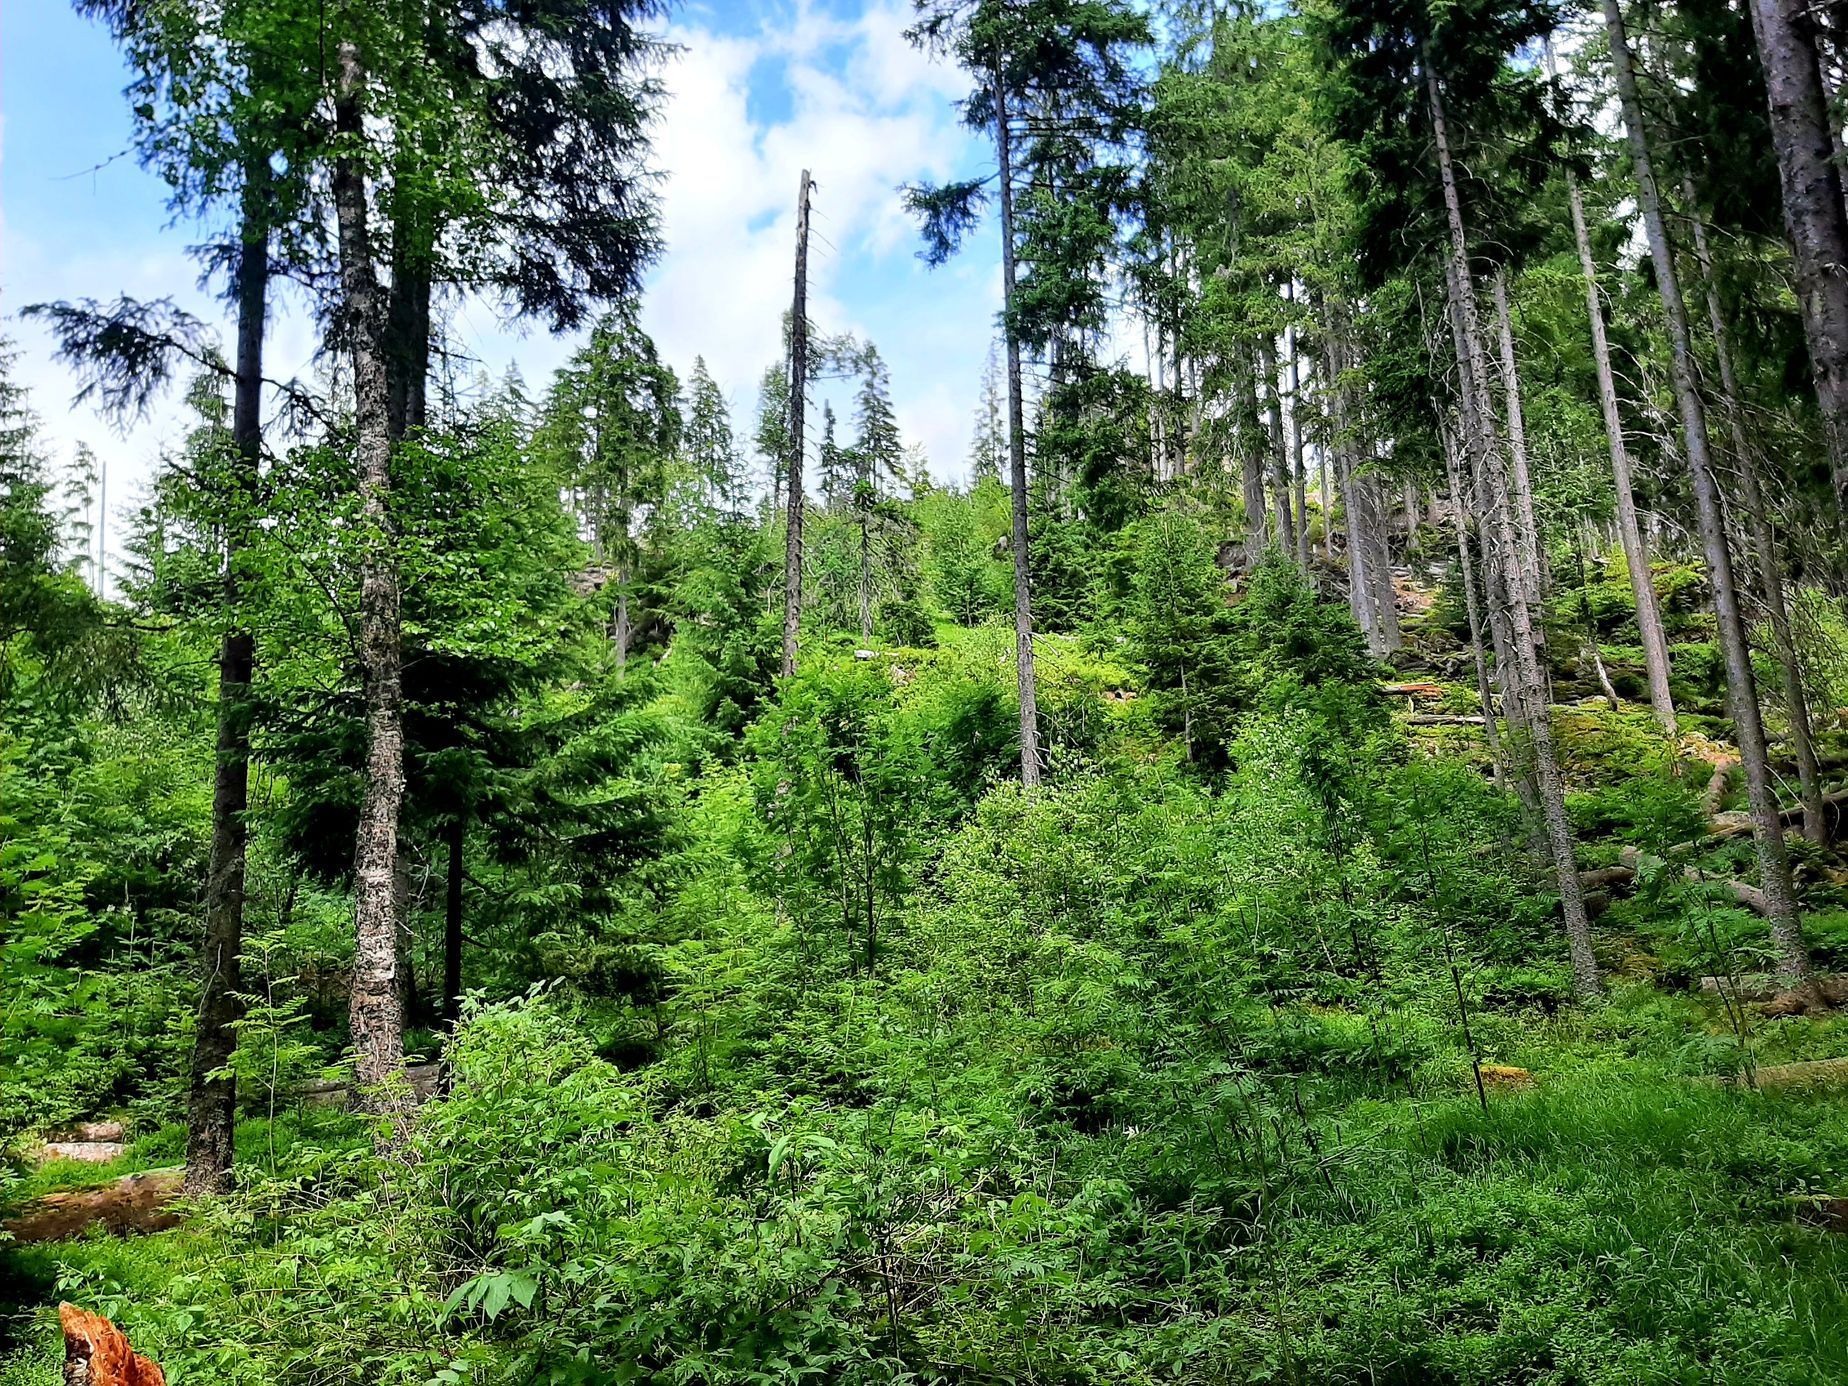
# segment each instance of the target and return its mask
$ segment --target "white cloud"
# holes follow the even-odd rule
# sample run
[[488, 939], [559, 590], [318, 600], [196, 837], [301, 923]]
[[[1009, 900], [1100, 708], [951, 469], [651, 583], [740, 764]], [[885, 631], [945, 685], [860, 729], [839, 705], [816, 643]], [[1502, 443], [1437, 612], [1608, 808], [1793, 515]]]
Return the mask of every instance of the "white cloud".
[[[972, 398], [993, 309], [976, 294], [944, 295], [963, 278], [947, 270], [927, 282], [909, 252], [916, 233], [897, 192], [900, 184], [949, 176], [967, 146], [949, 99], [963, 85], [957, 73], [932, 63], [903, 38], [910, 7], [890, 2], [873, 6], [852, 20], [837, 20], [804, 3], [790, 23], [738, 38], [679, 28], [671, 35], [685, 50], [667, 75], [670, 99], [657, 140], [658, 163], [670, 172], [662, 194], [667, 253], [649, 288], [642, 315], [666, 356], [684, 370], [700, 353], [747, 423], [758, 376], [780, 354], [780, 326], [792, 289], [795, 203], [800, 171], [809, 167], [816, 181], [810, 266], [810, 318], [824, 330], [873, 335], [890, 362], [899, 414], [910, 435], [924, 442], [940, 476], [961, 474], [968, 410], [943, 408], [943, 400], [957, 390]], [[792, 103], [787, 119], [765, 128], [749, 118], [752, 73], [763, 63], [778, 63]], [[902, 294], [915, 318], [896, 339], [889, 329], [889, 303]], [[879, 261], [878, 305], [864, 300], [867, 276], [857, 272], [867, 260]]]
[[[1000, 294], [993, 255], [979, 244], [958, 264], [932, 273], [911, 257], [917, 233], [897, 194], [901, 184], [955, 174], [971, 148], [952, 104], [967, 86], [963, 75], [917, 51], [903, 36], [913, 14], [907, 0], [879, 0], [849, 19], [800, 0], [785, 24], [768, 17], [754, 34], [719, 34], [689, 15], [668, 34], [683, 50], [664, 75], [670, 93], [655, 139], [667, 252], [648, 282], [642, 319], [682, 377], [701, 354], [735, 408], [740, 435], [748, 438], [760, 372], [780, 354], [780, 323], [790, 300], [797, 181], [806, 166], [816, 178], [809, 315], [825, 331], [848, 331], [877, 340], [891, 367], [897, 413], [907, 437], [923, 442], [939, 477], [963, 475], [970, 413]], [[25, 302], [84, 296], [170, 297], [228, 334], [226, 305], [198, 289], [187, 229], [164, 226], [146, 174], [121, 164], [107, 170], [93, 192], [121, 210], [120, 252], [64, 256], [42, 233], [38, 242], [0, 230], [6, 248], [0, 309], [10, 315]], [[19, 378], [32, 392], [52, 452], [63, 460], [83, 441], [111, 461], [112, 530], [119, 535], [127, 498], [151, 477], [161, 453], [184, 429], [180, 408], [172, 399], [123, 432], [71, 400], [76, 384], [40, 326], [10, 320], [2, 326], [20, 342]], [[487, 303], [454, 304], [447, 323], [455, 347], [496, 378], [513, 362], [536, 394], [577, 343], [536, 328], [509, 327]], [[292, 301], [272, 317], [268, 374], [280, 377], [311, 372], [318, 334], [302, 305]], [[771, 67], [790, 104], [772, 124], [753, 120], [752, 81]]]

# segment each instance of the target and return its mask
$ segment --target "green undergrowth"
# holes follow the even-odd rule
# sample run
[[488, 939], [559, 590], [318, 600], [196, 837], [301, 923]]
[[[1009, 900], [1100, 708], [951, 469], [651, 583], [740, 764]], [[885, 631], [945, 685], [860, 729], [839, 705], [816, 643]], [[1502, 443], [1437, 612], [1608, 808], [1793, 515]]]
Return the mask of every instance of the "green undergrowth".
[[[1846, 1190], [1848, 1108], [1825, 1098], [1764, 1094], [1685, 1081], [1622, 1053], [1621, 1024], [1547, 1050], [1563, 1066], [1524, 1091], [1491, 1091], [1485, 1112], [1470, 1087], [1417, 1095], [1220, 1063], [1180, 1068], [1135, 1085], [1133, 1110], [1098, 1125], [1050, 1113], [1041, 1082], [983, 1086], [1005, 1067], [1031, 1068], [1024, 1051], [959, 1085], [897, 1080], [903, 1059], [880, 1048], [905, 1012], [896, 989], [864, 993], [853, 1025], [880, 1076], [856, 1103], [739, 1090], [674, 1101], [659, 1083], [596, 1060], [555, 998], [479, 1014], [456, 1050], [459, 1090], [427, 1111], [406, 1154], [298, 1155], [183, 1231], [132, 1241], [93, 1240], [35, 1255], [41, 1275], [119, 1318], [175, 1381], [658, 1381], [1453, 1382], [1824, 1381], [1848, 1368], [1848, 1242], [1795, 1223], [1793, 1199]], [[43, 1352], [16, 1359], [7, 1386], [52, 1381]]]
[[[1554, 897], [1517, 801], [1446, 740], [1404, 736], [1351, 621], [1284, 570], [1267, 565], [1229, 607], [1201, 527], [1179, 514], [1136, 535], [1121, 639], [1091, 628], [1045, 640], [1041, 669], [1049, 783], [1030, 794], [1017, 785], [1010, 631], [998, 622], [860, 658], [854, 641], [818, 642], [728, 746], [686, 728], [688, 685], [639, 677], [612, 723], [640, 766], [611, 795], [650, 808], [598, 890], [564, 895], [530, 882], [522, 930], [467, 956], [477, 995], [445, 1051], [455, 1084], [405, 1131], [372, 1132], [340, 1113], [288, 1109], [240, 1128], [240, 1188], [168, 1234], [9, 1251], [22, 1339], [0, 1371], [3, 1386], [50, 1386], [57, 1361], [49, 1306], [66, 1296], [111, 1313], [179, 1386], [359, 1383], [1019, 1384], [1823, 1382], [1848, 1376], [1848, 1243], [1798, 1220], [1802, 1200], [1848, 1192], [1848, 1104], [1725, 1081], [1772, 1063], [1848, 1055], [1848, 1020], [1769, 1021], [1691, 989], [1699, 975], [1763, 971], [1767, 929], [1674, 861], [1615, 891], [1593, 932], [1609, 992], [1594, 1006], [1575, 1002]], [[1698, 782], [1676, 777], [1646, 715], [1563, 714], [1584, 866], [1610, 865], [1627, 845], [1660, 856], [1699, 828]], [[297, 959], [260, 938], [249, 971], [269, 980], [239, 1039], [245, 1073], [313, 1073], [331, 1055]], [[1805, 878], [1813, 941], [1826, 963], [1848, 942], [1840, 901], [1816, 874]], [[1717, 877], [1750, 871], [1740, 843], [1718, 843], [1693, 859]], [[170, 1128], [136, 1147], [150, 1161], [178, 1151]]]

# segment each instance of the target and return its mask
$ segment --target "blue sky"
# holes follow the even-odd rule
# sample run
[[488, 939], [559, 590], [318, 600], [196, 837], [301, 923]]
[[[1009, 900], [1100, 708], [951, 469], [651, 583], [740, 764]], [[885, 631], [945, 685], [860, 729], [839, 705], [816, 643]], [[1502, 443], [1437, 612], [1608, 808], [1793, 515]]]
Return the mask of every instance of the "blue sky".
[[[988, 233], [948, 267], [932, 271], [916, 259], [917, 237], [895, 191], [902, 182], [951, 176], [982, 166], [982, 146], [957, 125], [952, 103], [964, 88], [961, 75], [918, 54], [903, 40], [910, 0], [682, 3], [667, 28], [682, 50], [664, 73], [671, 94], [656, 139], [668, 252], [650, 280], [642, 316], [667, 358], [685, 375], [700, 352], [732, 401], [737, 427], [748, 434], [759, 373], [778, 354], [778, 316], [789, 301], [794, 198], [801, 167], [816, 178], [810, 315], [820, 327], [871, 336], [890, 363], [899, 419], [908, 439], [922, 443], [939, 478], [962, 478], [977, 384], [999, 300], [999, 275]], [[161, 185], [124, 155], [130, 123], [121, 93], [127, 75], [104, 30], [75, 16], [66, 0], [0, 0], [0, 326], [23, 352], [18, 368], [60, 461], [82, 440], [108, 458], [115, 498], [149, 475], [175, 426], [171, 407], [122, 432], [71, 402], [74, 381], [50, 356], [42, 332], [15, 317], [22, 304], [61, 297], [166, 296], [219, 322], [224, 310], [201, 290], [187, 248], [205, 237], [198, 224], [173, 224]], [[496, 375], [513, 360], [536, 390], [575, 344], [503, 324], [487, 303], [456, 304], [450, 328], [456, 343]], [[305, 313], [286, 308], [272, 327], [272, 374], [307, 373], [316, 347]]]

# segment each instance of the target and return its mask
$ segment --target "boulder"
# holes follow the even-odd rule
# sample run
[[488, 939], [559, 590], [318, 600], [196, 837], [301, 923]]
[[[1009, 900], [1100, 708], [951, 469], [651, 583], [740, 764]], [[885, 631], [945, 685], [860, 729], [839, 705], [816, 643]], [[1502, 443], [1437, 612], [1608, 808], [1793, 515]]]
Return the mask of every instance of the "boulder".
[[58, 1160], [67, 1160], [88, 1163], [107, 1163], [122, 1156], [128, 1149], [127, 1143], [117, 1140], [46, 1140], [38, 1148], [39, 1163], [47, 1163]]

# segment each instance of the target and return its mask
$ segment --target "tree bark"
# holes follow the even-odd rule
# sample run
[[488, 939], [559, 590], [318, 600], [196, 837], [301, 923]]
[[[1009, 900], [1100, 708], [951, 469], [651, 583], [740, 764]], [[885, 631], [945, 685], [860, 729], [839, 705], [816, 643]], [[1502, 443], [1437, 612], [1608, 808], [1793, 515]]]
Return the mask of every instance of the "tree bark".
[[1006, 93], [997, 56], [993, 77], [1001, 221], [1010, 462], [1011, 544], [1015, 583], [1015, 618], [1022, 785], [1030, 790], [1040, 785], [1042, 774], [1038, 725], [1029, 558], [1028, 495], [1020, 348], [1014, 317], [1016, 298], [1016, 273], [1010, 132]]
[[[629, 602], [630, 567], [626, 556], [617, 566], [615, 578], [617, 586], [617, 595], [612, 625], [612, 635], [615, 651], [617, 672], [621, 675], [625, 671], [633, 634], [633, 628]], [[627, 544], [626, 537], [623, 544], [626, 550]]]
[[386, 358], [389, 381], [388, 406], [389, 428], [394, 441], [401, 439], [407, 431], [423, 427], [427, 421], [427, 388], [431, 351], [430, 311], [433, 287], [427, 261], [428, 249], [420, 246], [419, 234], [407, 214], [394, 228], [391, 280], [386, 309]]
[[235, 1050], [246, 872], [250, 731], [250, 689], [254, 673], [254, 636], [239, 612], [242, 571], [259, 483], [262, 440], [262, 372], [269, 276], [269, 162], [260, 156], [245, 163], [237, 286], [238, 317], [232, 426], [233, 468], [228, 487], [230, 508], [224, 526], [223, 604], [227, 627], [221, 640], [211, 844], [205, 891], [201, 994], [190, 1070], [184, 1191], [191, 1198], [228, 1189], [234, 1160], [235, 1078], [211, 1076], [226, 1068]]
[[[1296, 527], [1293, 539], [1297, 564], [1305, 571], [1309, 569], [1310, 559], [1309, 518], [1307, 508], [1307, 473], [1304, 448], [1303, 407], [1299, 331], [1293, 321], [1286, 331], [1289, 378], [1289, 420], [1290, 464], [1294, 488]], [[1294, 303], [1294, 285], [1289, 290], [1290, 302]]]
[[1265, 393], [1268, 438], [1272, 465], [1272, 483], [1276, 531], [1280, 548], [1286, 556], [1293, 556], [1296, 530], [1290, 470], [1290, 455], [1287, 449], [1275, 351], [1270, 339], [1267, 335], [1259, 341], [1259, 367]]
[[[1523, 410], [1505, 269], [1498, 266], [1492, 280], [1492, 295], [1496, 312], [1500, 358], [1499, 362], [1506, 405], [1514, 513], [1519, 550], [1520, 576], [1530, 609], [1539, 612], [1543, 596], [1539, 533], [1533, 497]], [[1545, 631], [1536, 627], [1536, 635], [1544, 647]]]
[[1760, 872], [1781, 978], [1792, 988], [1809, 985], [1811, 968], [1801, 929], [1758, 702], [1756, 683], [1737, 595], [1717, 484], [1714, 475], [1704, 407], [1698, 392], [1686, 308], [1653, 168], [1638, 88], [1619, 0], [1602, 0], [1617, 88], [1626, 124], [1641, 209], [1669, 335], [1671, 373], [1702, 541], [1712, 580], [1718, 632], [1727, 678], [1729, 701], [1750, 798]]
[[1785, 226], [1793, 252], [1794, 285], [1801, 309], [1839, 504], [1848, 508], [1848, 213], [1826, 89], [1822, 79], [1814, 19], [1806, 0], [1750, 0], [1749, 6], [1766, 83], [1772, 139], [1779, 166]]
[[[1513, 676], [1505, 685], [1521, 709], [1521, 729], [1528, 746], [1544, 832], [1558, 886], [1575, 987], [1581, 999], [1594, 999], [1602, 990], [1564, 800], [1564, 786], [1557, 765], [1531, 608], [1522, 575], [1504, 570]], [[1468, 246], [1452, 160], [1440, 86], [1426, 51], [1426, 81], [1449, 233], [1454, 318], [1466, 357], [1466, 369], [1481, 402], [1488, 399], [1487, 369], [1480, 343], [1469, 268]], [[1505, 477], [1494, 456], [1481, 455], [1479, 474], [1487, 480], [1486, 511], [1504, 564], [1519, 566], [1522, 554]], [[1480, 427], [1475, 438], [1479, 449], [1485, 438]]]
[[[1363, 522], [1354, 494], [1345, 387], [1341, 383], [1343, 363], [1338, 334], [1331, 319], [1324, 332], [1324, 357], [1328, 388], [1330, 427], [1327, 446], [1334, 484], [1342, 498], [1343, 523], [1346, 530], [1346, 560], [1350, 612], [1365, 637], [1370, 652], [1376, 651], [1377, 637], [1373, 627], [1373, 613], [1364, 566], [1363, 549], [1357, 535], [1357, 526]], [[1327, 521], [1329, 540], [1332, 547], [1333, 528], [1331, 515]]]
[[803, 525], [803, 441], [807, 364], [807, 261], [811, 176], [805, 168], [800, 177], [789, 369], [787, 458], [785, 468], [786, 500], [786, 534], [781, 674], [789, 678], [795, 671], [802, 601]]
[[1452, 504], [1460, 577], [1463, 585], [1468, 633], [1485, 733], [1496, 783], [1503, 782], [1503, 755], [1492, 693], [1485, 646], [1487, 639], [1480, 608], [1477, 579], [1465, 516], [1470, 507], [1463, 489], [1454, 433], [1440, 421], [1440, 430], [1446, 465], [1446, 472]]
[[1246, 567], [1255, 568], [1262, 560], [1271, 540], [1270, 516], [1265, 487], [1265, 429], [1257, 366], [1248, 344], [1241, 343], [1234, 351], [1233, 374], [1237, 414], [1235, 435], [1240, 465], [1240, 495], [1245, 514]]
[[452, 1031], [459, 1022], [463, 985], [462, 957], [463, 945], [465, 858], [467, 815], [465, 810], [457, 809], [447, 825], [447, 848], [445, 906], [443, 1001], [444, 1019]]
[[1567, 170], [1567, 189], [1581, 270], [1585, 282], [1587, 306], [1601, 406], [1613, 470], [1619, 538], [1630, 577], [1652, 709], [1668, 737], [1678, 736], [1678, 720], [1669, 683], [1670, 663], [1660, 604], [1653, 585], [1650, 553], [1642, 533], [1635, 504], [1633, 482], [1606, 333], [1602, 302], [1577, 178]]
[[1387, 516], [1383, 489], [1377, 476], [1372, 471], [1359, 471], [1355, 477], [1356, 496], [1365, 518], [1362, 528], [1363, 544], [1363, 566], [1378, 644], [1377, 655], [1384, 656], [1399, 650], [1403, 644], [1397, 606], [1397, 596], [1393, 581]]
[[858, 597], [860, 629], [862, 644], [870, 647], [874, 638], [874, 619], [872, 589], [870, 530], [870, 497], [859, 497], [858, 501], [860, 541], [860, 564]]
[[1727, 322], [1722, 308], [1705, 228], [1690, 183], [1685, 184], [1697, 264], [1700, 269], [1727, 419], [1740, 472], [1741, 494], [1752, 538], [1762, 594], [1781, 675], [1782, 690], [1798, 774], [1805, 838], [1819, 844], [1827, 840], [1820, 769], [1815, 751], [1808, 703], [1799, 656], [1791, 627], [1780, 552], [1761, 482], [1757, 454], [1746, 434], [1741, 393], [1732, 356]]
[[377, 1090], [403, 1070], [403, 1014], [399, 988], [395, 886], [398, 824], [404, 786], [400, 599], [392, 508], [390, 388], [363, 168], [357, 156], [365, 141], [364, 93], [367, 79], [363, 55], [353, 39], [341, 39], [336, 50], [335, 127], [344, 147], [332, 175], [339, 252], [343, 324], [353, 360], [355, 409], [355, 456], [362, 507], [360, 637], [367, 749], [355, 857], [355, 957], [349, 1012], [359, 1086]]
[[[1350, 584], [1350, 607], [1367, 638], [1370, 653], [1380, 658], [1399, 648], [1402, 643], [1392, 580], [1383, 505], [1376, 477], [1361, 468], [1352, 413], [1352, 398], [1345, 386], [1337, 385], [1334, 392], [1337, 426], [1336, 465], [1344, 501]], [[1336, 378], [1348, 362], [1349, 347], [1345, 334], [1345, 323], [1338, 315], [1328, 334], [1332, 346], [1331, 373]]]

